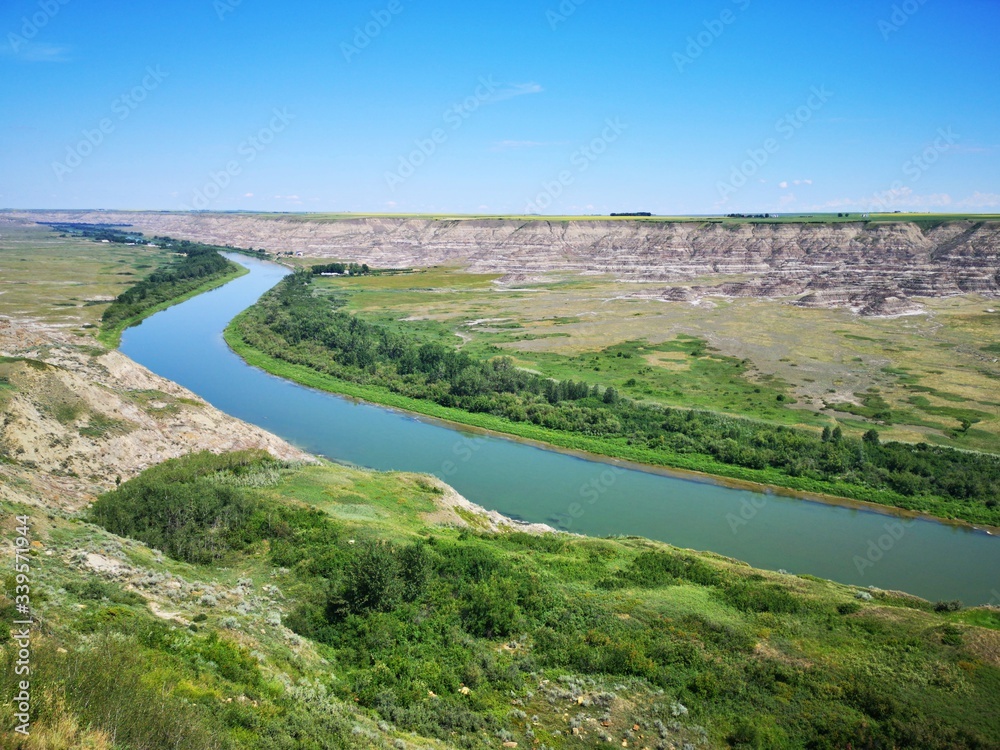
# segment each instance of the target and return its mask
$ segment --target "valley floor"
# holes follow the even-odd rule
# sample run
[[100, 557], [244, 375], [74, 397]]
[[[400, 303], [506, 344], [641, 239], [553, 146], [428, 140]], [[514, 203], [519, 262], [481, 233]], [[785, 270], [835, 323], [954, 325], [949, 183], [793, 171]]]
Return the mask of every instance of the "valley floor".
[[[91, 327], [108, 264], [127, 266], [89, 247], [91, 260], [77, 255], [71, 283], [58, 274], [26, 281], [51, 296], [0, 297], [0, 563], [4, 572], [0, 608], [5, 623], [17, 620], [16, 585], [30, 585], [30, 737], [14, 733], [17, 642], [0, 629], [0, 747], [28, 750], [175, 748], [486, 748], [513, 747], [784, 748], [809, 747], [1000, 748], [1000, 609], [927, 602], [901, 593], [848, 587], [815, 578], [755, 570], [737, 561], [636, 538], [590, 539], [521, 528], [475, 507], [431, 477], [365, 471], [322, 463], [263, 431], [234, 419], [91, 339]], [[24, 251], [0, 241], [0, 263]], [[27, 581], [17, 581], [14, 565], [27, 558]]]

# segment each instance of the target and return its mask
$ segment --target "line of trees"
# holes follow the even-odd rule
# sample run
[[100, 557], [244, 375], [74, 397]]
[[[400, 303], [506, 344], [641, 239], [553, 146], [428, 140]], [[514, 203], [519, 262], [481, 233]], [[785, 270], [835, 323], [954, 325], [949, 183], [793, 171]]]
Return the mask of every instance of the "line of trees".
[[823, 435], [713, 413], [675, 409], [633, 402], [610, 387], [593, 386], [572, 380], [556, 381], [517, 368], [508, 356], [482, 360], [438, 343], [421, 343], [405, 335], [347, 313], [327, 298], [314, 297], [309, 272], [299, 272], [287, 278], [259, 302], [242, 321], [240, 333], [247, 343], [271, 356], [355, 383], [380, 386], [408, 397], [429, 400], [441, 405], [563, 431], [617, 441], [667, 454], [705, 457], [724, 464], [827, 482], [895, 493], [900, 499], [927, 496], [954, 501], [955, 514], [983, 522], [1000, 524], [1000, 457], [959, 451], [925, 444], [882, 443], [874, 429], [861, 440], [845, 436], [839, 428], [825, 431]]
[[128, 224], [61, 222], [39, 222], [39, 224], [49, 227], [65, 236], [81, 237], [100, 242], [104, 241], [117, 244], [136, 244], [143, 241], [141, 232], [126, 232], [125, 229], [132, 226]]
[[310, 268], [313, 275], [332, 274], [356, 276], [370, 275], [374, 272], [367, 264], [345, 263], [334, 262], [329, 264], [315, 265]]
[[232, 264], [222, 256], [215, 247], [179, 240], [176, 250], [185, 256], [177, 262], [154, 272], [119, 295], [102, 314], [102, 328], [111, 329], [151, 308], [187, 293], [213, 278], [224, 276], [232, 270]]

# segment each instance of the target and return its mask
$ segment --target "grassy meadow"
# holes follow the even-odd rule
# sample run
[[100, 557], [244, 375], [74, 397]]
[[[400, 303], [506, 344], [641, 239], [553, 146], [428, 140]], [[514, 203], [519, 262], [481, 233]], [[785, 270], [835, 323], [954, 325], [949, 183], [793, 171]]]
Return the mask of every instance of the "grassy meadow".
[[63, 237], [47, 228], [0, 225], [0, 314], [67, 327], [77, 333], [93, 333], [99, 327], [104, 310], [113, 299], [157, 268], [171, 261], [173, 254], [161, 248], [98, 243], [86, 239]]
[[496, 276], [469, 274], [457, 269], [433, 268], [406, 273], [356, 278], [322, 278], [317, 283], [359, 315], [423, 339], [460, 347], [473, 356], [512, 355], [519, 366], [558, 379], [572, 378], [612, 386], [633, 399], [673, 406], [712, 410], [787, 425], [818, 429], [835, 424], [854, 435], [875, 427], [885, 439], [927, 443], [1000, 453], [1000, 364], [1000, 303], [975, 296], [923, 300], [927, 314], [894, 318], [861, 318], [847, 311], [801, 308], [775, 301], [747, 299], [709, 299], [699, 305], [629, 297], [643, 292], [643, 285], [620, 283], [607, 278], [552, 275], [528, 284], [498, 285]]

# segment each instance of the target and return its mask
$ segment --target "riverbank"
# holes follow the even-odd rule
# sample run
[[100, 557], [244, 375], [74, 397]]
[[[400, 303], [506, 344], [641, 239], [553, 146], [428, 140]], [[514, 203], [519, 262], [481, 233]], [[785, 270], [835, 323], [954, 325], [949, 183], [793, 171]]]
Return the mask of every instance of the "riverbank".
[[842, 506], [857, 507], [905, 517], [925, 517], [933, 520], [994, 530], [996, 526], [972, 513], [963, 515], [951, 512], [951, 504], [926, 497], [910, 498], [891, 492], [785, 475], [773, 470], [759, 470], [725, 464], [704, 456], [688, 456], [631, 445], [625, 440], [604, 439], [558, 431], [530, 423], [514, 422], [493, 415], [474, 413], [442, 406], [434, 402], [406, 397], [384, 388], [348, 382], [303, 366], [280, 360], [248, 344], [240, 332], [240, 326], [250, 311], [244, 311], [235, 317], [224, 330], [224, 338], [229, 347], [246, 362], [271, 374], [305, 386], [446, 422], [573, 453], [592, 459], [616, 459], [634, 464], [641, 470], [650, 470], [699, 481], [708, 481], [734, 488], [765, 491]]
[[228, 260], [229, 270], [222, 275], [214, 276], [182, 294], [163, 301], [154, 306], [148, 308], [137, 314], [119, 322], [112, 327], [101, 330], [96, 337], [98, 341], [110, 349], [117, 349], [121, 342], [121, 336], [125, 330], [140, 323], [144, 320], [155, 314], [187, 300], [222, 286], [229, 282], [249, 273], [249, 269], [237, 263]]

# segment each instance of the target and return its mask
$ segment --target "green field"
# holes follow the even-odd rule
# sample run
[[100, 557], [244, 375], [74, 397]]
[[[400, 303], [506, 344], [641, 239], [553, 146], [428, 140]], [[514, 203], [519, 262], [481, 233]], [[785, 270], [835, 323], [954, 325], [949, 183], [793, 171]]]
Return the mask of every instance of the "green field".
[[173, 254], [161, 248], [97, 243], [85, 239], [64, 238], [44, 227], [4, 227], [0, 231], [0, 311], [3, 315], [67, 327], [77, 333], [92, 332], [100, 325], [101, 317], [109, 302], [155, 269], [171, 261]]
[[0, 314], [23, 320], [64, 327], [78, 334], [94, 335], [100, 343], [110, 348], [117, 348], [123, 331], [155, 313], [217, 287], [248, 272], [243, 266], [230, 262], [227, 272], [201, 281], [193, 280], [172, 286], [170, 298], [143, 306], [141, 310], [110, 325], [102, 324], [102, 317], [114, 299], [155, 271], [176, 264], [177, 253], [161, 247], [98, 242], [82, 237], [68, 236], [43, 226], [20, 227], [4, 228], [0, 235]]
[[[346, 302], [349, 310], [401, 332], [460, 348], [476, 357], [510, 354], [521, 367], [558, 379], [583, 379], [589, 383], [614, 386], [629, 397], [670, 406], [706, 409], [787, 425], [817, 429], [836, 424], [855, 436], [874, 427], [887, 439], [928, 443], [1000, 453], [1000, 369], [989, 347], [997, 344], [1000, 316], [991, 300], [973, 296], [922, 300], [928, 314], [898, 318], [862, 318], [844, 310], [820, 310], [755, 299], [716, 299], [700, 306], [624, 297], [638, 286], [603, 278], [553, 275], [515, 290], [496, 285], [496, 277], [466, 273], [457, 269], [433, 268], [407, 273], [357, 278], [322, 278], [317, 284]], [[864, 407], [877, 399], [886, 403], [882, 409]]]

